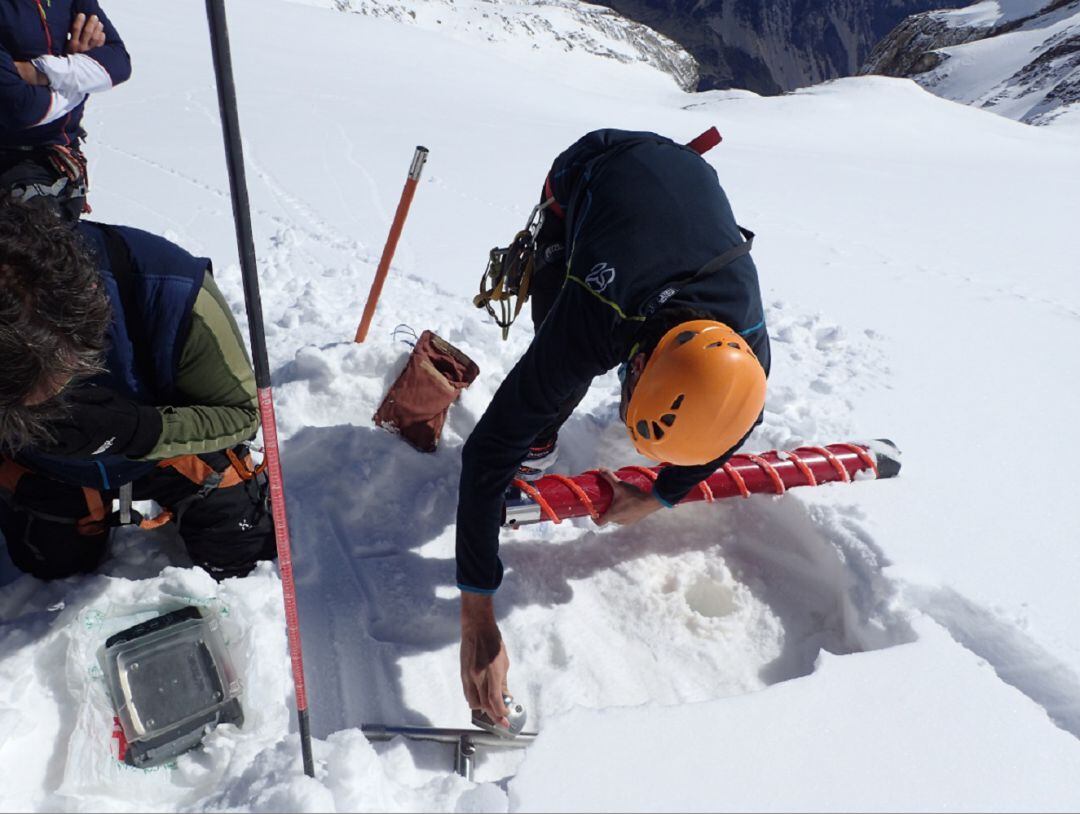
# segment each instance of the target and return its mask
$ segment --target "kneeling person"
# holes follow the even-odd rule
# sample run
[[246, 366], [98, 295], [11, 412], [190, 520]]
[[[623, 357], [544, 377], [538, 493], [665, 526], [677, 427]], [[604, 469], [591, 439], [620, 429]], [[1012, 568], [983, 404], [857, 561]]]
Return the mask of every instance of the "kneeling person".
[[[13, 562], [22, 570], [46, 580], [94, 570], [106, 555], [110, 528], [129, 521], [130, 500], [153, 500], [167, 510], [159, 521], [174, 520], [194, 562], [218, 579], [247, 574], [258, 561], [275, 557], [274, 535], [264, 475], [253, 470], [246, 445], [259, 427], [254, 376], [239, 330], [212, 277], [209, 260], [195, 257], [165, 239], [137, 229], [84, 222], [74, 227], [40, 206], [9, 201], [0, 206], [0, 494], [0, 526]], [[120, 499], [121, 512], [108, 513], [114, 499]]]

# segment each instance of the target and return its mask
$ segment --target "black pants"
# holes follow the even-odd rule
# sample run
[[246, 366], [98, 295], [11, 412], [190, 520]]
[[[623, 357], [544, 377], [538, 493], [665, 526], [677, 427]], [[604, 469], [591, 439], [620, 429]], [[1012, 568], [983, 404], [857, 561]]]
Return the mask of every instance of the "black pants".
[[[563, 220], [549, 212], [538, 236], [533, 277], [530, 288], [531, 317], [536, 332], [551, 309], [565, 281], [566, 275], [565, 247], [562, 243], [563, 235]], [[556, 420], [537, 436], [533, 447], [543, 447], [555, 440], [561, 427], [570, 416], [590, 389], [585, 385], [571, 395], [564, 403]]]
[[[264, 475], [232, 486], [217, 488], [192, 501], [185, 500], [200, 491], [200, 486], [174, 469], [160, 468], [133, 483], [133, 500], [152, 500], [174, 513], [179, 533], [193, 562], [219, 580], [247, 574], [258, 561], [276, 558], [276, 547]], [[96, 570], [107, 553], [110, 530], [98, 524], [78, 523], [89, 514], [88, 495], [81, 487], [66, 484], [35, 473], [23, 474], [13, 495], [5, 493], [0, 504], [0, 528], [15, 566], [43, 580], [56, 579]], [[219, 473], [232, 466], [223, 452], [197, 456]], [[118, 494], [115, 490], [99, 493], [106, 511]]]

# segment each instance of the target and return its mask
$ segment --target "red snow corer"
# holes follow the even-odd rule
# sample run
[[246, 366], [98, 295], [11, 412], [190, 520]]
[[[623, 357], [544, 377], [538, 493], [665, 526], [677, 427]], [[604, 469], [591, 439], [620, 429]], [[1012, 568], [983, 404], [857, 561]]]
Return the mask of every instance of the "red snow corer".
[[[895, 477], [901, 469], [900, 452], [893, 442], [880, 439], [868, 442], [830, 444], [826, 446], [804, 446], [791, 451], [770, 451], [759, 454], [737, 453], [717, 472], [693, 488], [680, 504], [697, 501], [712, 502], [719, 499], [762, 493], [780, 495], [790, 488], [865, 479], [879, 479]], [[558, 523], [567, 518], [589, 516], [598, 522], [610, 505], [613, 491], [595, 470], [572, 477], [550, 473], [533, 482], [513, 481], [521, 496], [506, 500], [504, 526], [513, 527], [546, 521]], [[629, 466], [617, 470], [616, 477], [649, 493], [662, 467]]]

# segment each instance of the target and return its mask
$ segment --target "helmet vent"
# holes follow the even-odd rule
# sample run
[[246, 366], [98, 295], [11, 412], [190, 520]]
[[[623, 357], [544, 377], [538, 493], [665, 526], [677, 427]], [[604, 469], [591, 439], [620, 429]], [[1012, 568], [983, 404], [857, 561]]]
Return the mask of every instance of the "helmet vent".
[[655, 438], [658, 441], [662, 439], [664, 435], [664, 431], [656, 421], [652, 422], [652, 427], [654, 432]]
[[680, 408], [685, 398], [685, 394], [680, 394], [674, 401], [671, 406], [670, 410], [676, 411]]
[[637, 421], [636, 427], [637, 433], [646, 440], [650, 440], [650, 433], [648, 423], [644, 420]]
[[676, 338], [676, 342], [680, 345], [690, 341], [690, 340], [699, 333], [696, 331], [682, 331]]
[[676, 416], [671, 413], [662, 415], [660, 419], [660, 423], [669, 428], [675, 423]]

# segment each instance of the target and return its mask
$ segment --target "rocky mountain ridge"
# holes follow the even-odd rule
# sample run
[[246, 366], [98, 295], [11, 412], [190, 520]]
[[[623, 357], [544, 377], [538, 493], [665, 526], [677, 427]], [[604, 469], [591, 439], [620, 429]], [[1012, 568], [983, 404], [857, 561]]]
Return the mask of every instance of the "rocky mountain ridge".
[[1030, 124], [1048, 124], [1075, 108], [1080, 111], [1080, 0], [986, 0], [963, 9], [923, 13], [907, 18], [883, 40], [870, 56], [861, 73], [908, 77], [941, 96], [987, 109]]
[[694, 58], [680, 45], [643, 24], [627, 19], [608, 8], [574, 0], [373, 0], [304, 0], [307, 4], [336, 8], [343, 11], [391, 19], [429, 29], [442, 31], [461, 39], [478, 38], [489, 42], [528, 43], [526, 47], [537, 48], [553, 45], [566, 51], [580, 50], [625, 63], [640, 62], [670, 74], [682, 89], [691, 90], [698, 85], [698, 66]]
[[857, 72], [879, 41], [910, 14], [958, 4], [942, 0], [595, 0], [670, 37], [689, 51], [699, 63], [701, 74], [699, 89], [744, 88], [769, 96]]

